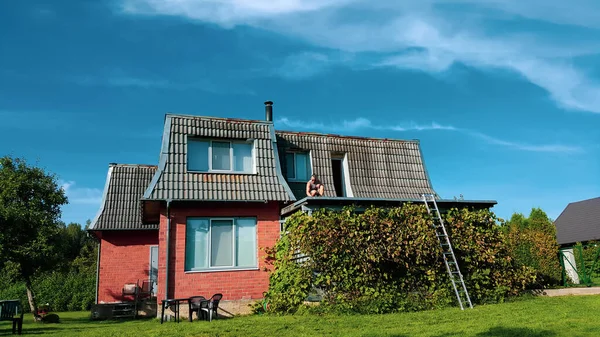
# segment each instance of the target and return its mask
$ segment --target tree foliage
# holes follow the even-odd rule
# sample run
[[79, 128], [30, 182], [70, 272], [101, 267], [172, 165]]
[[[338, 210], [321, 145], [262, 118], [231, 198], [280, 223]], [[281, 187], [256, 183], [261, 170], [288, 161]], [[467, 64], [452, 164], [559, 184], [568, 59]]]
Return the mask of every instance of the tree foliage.
[[31, 282], [31, 278], [35, 275], [52, 268], [60, 261], [60, 224], [59, 220], [61, 212], [60, 207], [68, 202], [63, 190], [58, 186], [56, 176], [46, 173], [43, 169], [28, 165], [24, 159], [8, 157], [0, 158], [0, 260], [4, 263], [10, 263], [10, 267], [21, 280], [25, 282], [28, 293], [30, 307], [33, 312], [37, 310]]
[[530, 267], [537, 271], [537, 287], [544, 287], [553, 286], [559, 284], [561, 280], [561, 268], [558, 255], [558, 250], [559, 246], [556, 239], [556, 230], [552, 221], [542, 209], [538, 208], [533, 208], [528, 217], [518, 213], [513, 214], [510, 220], [503, 224], [503, 229], [507, 238], [507, 245], [518, 264]]
[[[451, 285], [441, 257], [441, 249], [431, 225], [431, 219], [424, 206], [407, 204], [399, 208], [387, 209], [370, 208], [360, 215], [348, 207], [342, 211], [321, 210], [309, 215], [302, 213], [295, 214], [286, 221], [286, 233], [268, 253], [275, 270], [270, 275], [270, 287], [265, 297], [269, 304], [269, 311], [277, 313], [292, 313], [299, 309], [307, 297], [315, 292], [323, 296], [318, 310], [329, 308], [336, 311], [370, 313], [423, 310], [449, 305], [455, 301]], [[504, 237], [497, 224], [495, 216], [488, 210], [475, 211], [453, 209], [445, 215], [447, 227], [462, 272], [474, 303], [496, 302], [519, 293], [535, 280], [533, 272], [529, 267], [516, 267], [503, 243]], [[305, 254], [310, 259], [298, 260], [298, 252]]]
[[[87, 225], [83, 228], [78, 224], [72, 223], [68, 225], [60, 224], [60, 242], [59, 246], [62, 255], [61, 262], [50, 271], [39, 273], [33, 276], [31, 283], [38, 303], [48, 303], [52, 311], [89, 310], [95, 299], [97, 250], [98, 246], [94, 239], [86, 234]], [[18, 298], [25, 303], [27, 298], [25, 283], [19, 278], [14, 269], [11, 269], [12, 264], [7, 264], [4, 269], [0, 271], [0, 298]]]

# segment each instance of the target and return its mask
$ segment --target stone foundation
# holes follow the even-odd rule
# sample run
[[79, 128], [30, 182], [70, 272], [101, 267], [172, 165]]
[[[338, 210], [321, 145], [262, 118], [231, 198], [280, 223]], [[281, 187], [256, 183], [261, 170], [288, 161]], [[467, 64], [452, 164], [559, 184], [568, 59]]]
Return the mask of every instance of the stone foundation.
[[553, 297], [557, 296], [582, 295], [600, 295], [600, 287], [572, 287], [574, 288], [551, 289], [545, 289], [541, 295], [546, 296]]
[[[258, 301], [256, 298], [251, 300], [235, 300], [229, 301], [223, 300], [219, 302], [218, 313], [219, 317], [233, 317], [239, 315], [246, 315], [251, 314], [251, 310], [250, 305]], [[180, 303], [179, 309], [180, 319], [188, 319], [189, 315], [189, 306], [187, 302]], [[166, 308], [165, 313], [165, 320], [170, 316], [174, 317], [174, 313], [168, 308]], [[157, 318], [161, 318], [161, 311], [160, 300], [159, 305], [157, 312]], [[198, 318], [194, 315], [193, 319]]]

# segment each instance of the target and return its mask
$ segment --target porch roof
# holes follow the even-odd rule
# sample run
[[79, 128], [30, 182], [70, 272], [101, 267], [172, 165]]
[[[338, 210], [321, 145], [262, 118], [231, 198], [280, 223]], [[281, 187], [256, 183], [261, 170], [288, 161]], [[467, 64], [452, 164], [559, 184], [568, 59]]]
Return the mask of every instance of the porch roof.
[[[423, 199], [407, 198], [392, 199], [380, 198], [337, 197], [305, 197], [282, 209], [280, 214], [283, 216], [289, 215], [300, 209], [304, 206], [308, 207], [313, 206], [320, 208], [327, 207], [341, 207], [346, 206], [367, 207], [372, 206], [389, 207], [398, 206], [408, 202], [415, 203], [423, 203]], [[465, 200], [443, 199], [437, 199], [436, 202], [441, 208], [464, 207], [485, 208], [490, 208], [498, 203], [494, 200]]]

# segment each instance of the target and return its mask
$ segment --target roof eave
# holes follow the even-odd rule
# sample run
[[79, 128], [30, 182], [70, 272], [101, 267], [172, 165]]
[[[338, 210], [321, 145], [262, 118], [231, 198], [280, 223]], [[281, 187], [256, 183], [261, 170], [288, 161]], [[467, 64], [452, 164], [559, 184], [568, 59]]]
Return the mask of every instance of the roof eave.
[[99, 219], [103, 212], [105, 207], [108, 191], [110, 184], [111, 179], [114, 166], [110, 165], [108, 171], [104, 189], [103, 191], [102, 198], [99, 211], [98, 212], [96, 216], [95, 216], [88, 229], [88, 231], [96, 230], [95, 228]]
[[[394, 199], [384, 198], [336, 197], [305, 197], [286, 207], [281, 210], [281, 215], [286, 215], [296, 211], [304, 205], [312, 204], [331, 205], [347, 205], [359, 203], [374, 204], [383, 204], [387, 203], [396, 204], [401, 204], [410, 202], [413, 203], [422, 203], [423, 199], [407, 198]], [[473, 205], [478, 205], [484, 207], [492, 207], [498, 203], [494, 200], [465, 200], [443, 199], [439, 199], [435, 202], [441, 205], [453, 204], [466, 206]]]
[[165, 121], [162, 140], [160, 157], [159, 160], [159, 164], [154, 176], [151, 181], [142, 198], [140, 199], [144, 200], [149, 199], [157, 184], [166, 166], [167, 159], [170, 140], [172, 117], [171, 115], [165, 115]]

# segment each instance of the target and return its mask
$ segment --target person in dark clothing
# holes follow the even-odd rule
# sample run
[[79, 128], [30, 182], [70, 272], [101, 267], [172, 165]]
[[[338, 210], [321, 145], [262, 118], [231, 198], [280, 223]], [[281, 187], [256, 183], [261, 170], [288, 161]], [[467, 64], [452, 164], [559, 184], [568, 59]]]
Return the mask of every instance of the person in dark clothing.
[[314, 173], [311, 177], [311, 179], [307, 182], [306, 187], [306, 192], [307, 196], [315, 197], [316, 196], [323, 196], [324, 192], [324, 187], [322, 183], [320, 181]]

